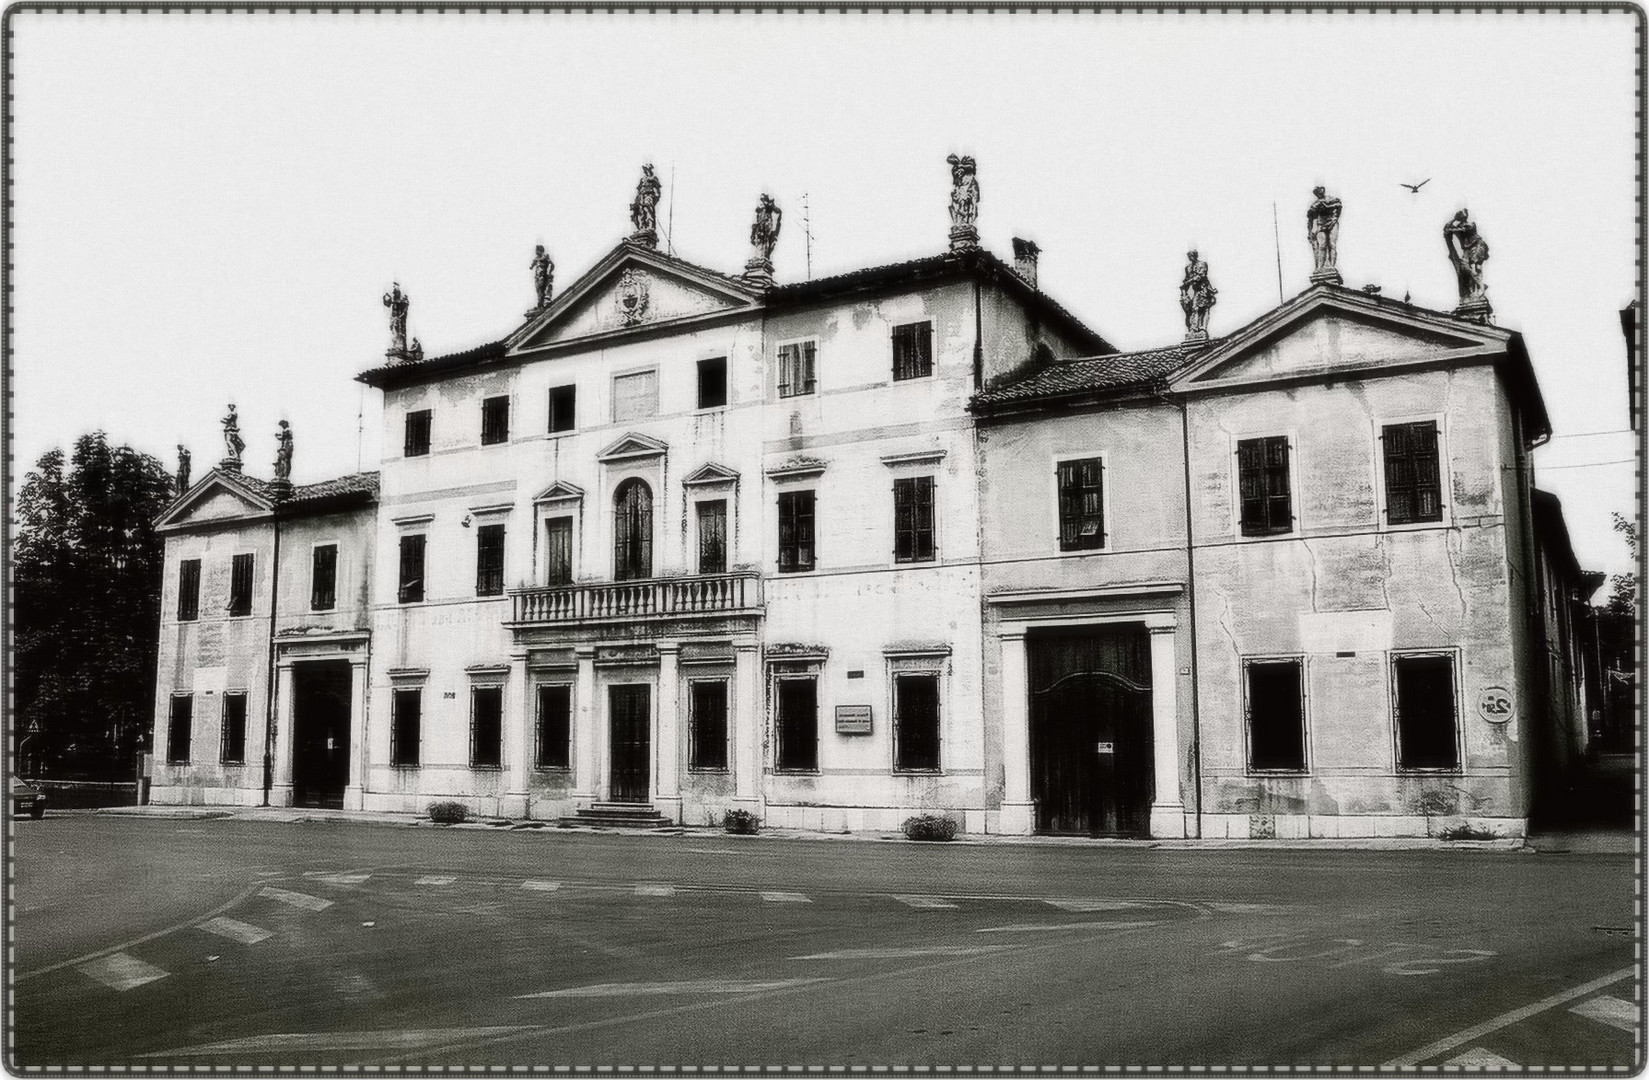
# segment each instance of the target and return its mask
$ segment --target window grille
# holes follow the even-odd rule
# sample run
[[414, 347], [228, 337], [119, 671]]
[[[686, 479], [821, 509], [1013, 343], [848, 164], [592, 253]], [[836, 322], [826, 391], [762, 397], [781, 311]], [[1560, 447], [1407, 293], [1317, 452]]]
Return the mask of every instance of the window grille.
[[1249, 766], [1251, 771], [1305, 771], [1306, 765], [1303, 666], [1299, 659], [1246, 661], [1245, 666], [1249, 736]]
[[646, 579], [652, 577], [652, 547], [653, 507], [650, 489], [644, 481], [634, 478], [622, 482], [615, 494], [614, 561], [616, 580]]
[[897, 771], [937, 771], [940, 763], [940, 721], [939, 676], [935, 674], [897, 675], [894, 680], [895, 713], [894, 766]]
[[1099, 457], [1060, 462], [1056, 468], [1059, 506], [1060, 550], [1065, 551], [1103, 548], [1105, 543], [1105, 525], [1103, 511], [1103, 465]]
[[247, 695], [243, 693], [226, 693], [223, 698], [220, 760], [224, 764], [244, 764], [245, 758], [247, 707]]

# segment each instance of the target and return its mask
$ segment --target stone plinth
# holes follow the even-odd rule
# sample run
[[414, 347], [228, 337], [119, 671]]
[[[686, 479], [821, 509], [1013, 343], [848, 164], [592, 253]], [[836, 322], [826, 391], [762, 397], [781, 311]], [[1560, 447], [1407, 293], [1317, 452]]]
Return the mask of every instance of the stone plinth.
[[970, 226], [960, 226], [951, 228], [949, 235], [950, 250], [954, 252], [974, 250], [979, 247], [979, 234], [977, 228]]
[[1311, 274], [1309, 279], [1312, 285], [1323, 284], [1343, 285], [1343, 278], [1335, 267], [1326, 267]]
[[218, 468], [223, 471], [237, 473], [242, 472], [242, 461], [237, 458], [225, 458], [219, 462]]
[[1200, 330], [1196, 331], [1191, 331], [1186, 334], [1182, 342], [1183, 345], [1198, 345], [1205, 344], [1209, 341], [1209, 336], [1206, 330]]
[[770, 259], [754, 257], [746, 262], [743, 277], [744, 281], [762, 288], [771, 287], [774, 283], [774, 265]]
[[628, 242], [634, 244], [645, 247], [656, 248], [658, 243], [658, 235], [656, 229], [647, 228], [635, 231], [628, 238]]
[[1457, 317], [1486, 325], [1492, 321], [1493, 309], [1486, 297], [1479, 297], [1461, 303], [1452, 313]]
[[278, 479], [269, 482], [268, 489], [271, 497], [277, 501], [281, 501], [290, 497], [293, 491], [293, 486], [289, 479]]

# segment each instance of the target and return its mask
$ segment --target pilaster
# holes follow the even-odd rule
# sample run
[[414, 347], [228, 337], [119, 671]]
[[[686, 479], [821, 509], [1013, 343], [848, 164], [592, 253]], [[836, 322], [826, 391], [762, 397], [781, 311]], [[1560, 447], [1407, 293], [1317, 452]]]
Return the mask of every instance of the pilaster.
[[679, 768], [681, 727], [679, 720], [679, 684], [678, 665], [680, 645], [674, 642], [660, 642], [655, 645], [659, 655], [656, 715], [656, 807], [662, 815], [674, 822], [680, 822], [682, 805]]
[[757, 812], [762, 759], [761, 730], [762, 696], [756, 642], [735, 642], [735, 689], [733, 746], [735, 791], [733, 802], [740, 808]]
[[526, 692], [527, 680], [527, 652], [511, 652], [509, 676], [504, 688], [503, 714], [504, 762], [506, 777], [506, 789], [499, 808], [500, 815], [507, 817], [526, 817], [529, 810], [527, 746], [528, 705]]
[[1028, 835], [1034, 830], [1034, 805], [1030, 793], [1029, 732], [1025, 637], [1023, 631], [1001, 633], [1001, 695], [1004, 785], [1000, 816], [1000, 830], [1007, 835]]
[[[367, 662], [365, 657], [350, 660], [351, 675], [349, 758], [349, 771], [343, 798], [343, 809], [358, 811], [364, 809], [364, 791], [367, 774], [365, 723], [367, 700]], [[283, 700], [288, 696], [283, 692]]]
[[271, 755], [272, 767], [272, 782], [269, 799], [270, 806], [290, 806], [292, 801], [293, 671], [290, 660], [277, 663], [275, 726], [273, 744], [265, 751]]
[[1162, 838], [1181, 838], [1186, 836], [1185, 809], [1181, 792], [1180, 771], [1180, 746], [1177, 705], [1176, 627], [1169, 626], [1150, 626], [1155, 790], [1150, 819], [1150, 836]]
[[574, 648], [577, 670], [574, 697], [574, 744], [576, 759], [573, 799], [585, 805], [598, 800], [600, 787], [597, 775], [596, 716], [594, 662], [595, 648], [592, 644]]

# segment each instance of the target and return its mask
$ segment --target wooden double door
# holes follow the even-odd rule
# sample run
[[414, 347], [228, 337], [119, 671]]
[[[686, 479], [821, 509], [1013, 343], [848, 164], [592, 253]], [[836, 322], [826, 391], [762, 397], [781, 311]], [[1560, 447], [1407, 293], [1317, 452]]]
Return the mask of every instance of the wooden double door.
[[609, 686], [609, 740], [610, 754], [609, 801], [623, 803], [649, 803], [651, 791], [651, 741], [650, 686], [646, 684], [623, 684]]

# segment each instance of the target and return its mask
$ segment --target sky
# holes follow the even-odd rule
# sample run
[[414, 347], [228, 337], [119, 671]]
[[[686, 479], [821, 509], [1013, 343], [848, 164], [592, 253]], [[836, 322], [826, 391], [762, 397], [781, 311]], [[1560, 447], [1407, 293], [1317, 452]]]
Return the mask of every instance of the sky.
[[45, 451], [96, 428], [174, 465], [179, 442], [193, 450], [197, 478], [221, 457], [220, 417], [237, 404], [251, 473], [269, 476], [279, 419], [295, 431], [294, 481], [305, 484], [377, 463], [379, 397], [352, 377], [384, 361], [389, 321], [380, 297], [396, 281], [412, 298], [409, 329], [433, 356], [503, 337], [533, 303], [532, 248], [546, 244], [562, 290], [629, 232], [628, 205], [644, 160], [666, 185], [660, 212], [677, 255], [731, 273], [742, 269], [757, 195], [770, 192], [785, 211], [776, 276], [789, 281], [939, 252], [947, 245], [950, 152], [977, 158], [983, 244], [1007, 258], [1015, 235], [1039, 242], [1041, 286], [1122, 349], [1174, 344], [1185, 332], [1177, 291], [1187, 248], [1199, 249], [1220, 292], [1209, 331], [1229, 333], [1277, 303], [1303, 289], [1312, 264], [1303, 218], [1317, 183], [1344, 202], [1339, 263], [1347, 283], [1449, 310], [1458, 299], [1440, 230], [1464, 206], [1492, 248], [1486, 274], [1497, 323], [1524, 333], [1557, 435], [1536, 454], [1537, 482], [1561, 496], [1582, 565], [1615, 573], [1630, 567], [1609, 512], [1633, 512], [1636, 477], [1619, 309], [1635, 296], [1634, 23], [1628, 14], [1362, 12], [1196, 13], [367, 13], [14, 13], [13, 485]]

